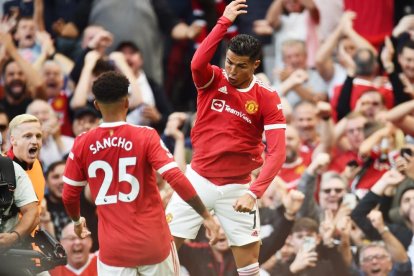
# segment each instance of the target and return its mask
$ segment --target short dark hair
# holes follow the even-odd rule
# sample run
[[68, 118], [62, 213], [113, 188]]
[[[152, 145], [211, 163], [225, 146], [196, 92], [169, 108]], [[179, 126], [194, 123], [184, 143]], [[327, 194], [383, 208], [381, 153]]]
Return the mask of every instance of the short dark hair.
[[116, 51], [121, 51], [125, 48], [129, 48], [133, 50], [135, 52], [140, 52], [140, 49], [135, 42], [131, 41], [123, 41], [117, 46]]
[[106, 58], [102, 58], [98, 59], [92, 71], [92, 73], [95, 77], [99, 77], [102, 74], [106, 72], [113, 71], [115, 71], [115, 67], [114, 63], [110, 60]]
[[357, 50], [353, 58], [356, 65], [356, 74], [362, 76], [369, 76], [373, 74], [375, 70], [375, 67], [377, 63], [375, 55], [370, 49], [366, 48], [362, 48]]
[[400, 54], [401, 54], [404, 48], [408, 48], [414, 50], [414, 41], [410, 39], [408, 40], [404, 43], [403, 44], [398, 52]]
[[319, 227], [318, 222], [313, 219], [305, 217], [301, 217], [296, 220], [292, 228], [292, 233], [294, 233], [304, 231], [310, 232], [319, 233]]
[[6, 60], [2, 67], [2, 74], [3, 78], [4, 78], [6, 71], [7, 67], [13, 62], [15, 62], [15, 60], [10, 58], [11, 59]]
[[50, 173], [55, 170], [55, 168], [59, 166], [60, 165], [64, 165], [66, 164], [66, 160], [59, 160], [54, 162], [49, 165], [47, 170], [45, 174], [45, 176], [46, 180], [47, 180]]
[[239, 34], [231, 39], [229, 44], [228, 46], [228, 50], [230, 50], [237, 55], [242, 56], [248, 56], [251, 61], [254, 61], [260, 59], [261, 53], [261, 45], [260, 41], [256, 38], [252, 36], [245, 34]]
[[102, 74], [98, 78], [92, 85], [92, 91], [97, 101], [103, 103], [112, 103], [116, 102], [120, 99], [128, 95], [129, 82], [127, 78], [122, 74], [114, 71], [110, 71]]

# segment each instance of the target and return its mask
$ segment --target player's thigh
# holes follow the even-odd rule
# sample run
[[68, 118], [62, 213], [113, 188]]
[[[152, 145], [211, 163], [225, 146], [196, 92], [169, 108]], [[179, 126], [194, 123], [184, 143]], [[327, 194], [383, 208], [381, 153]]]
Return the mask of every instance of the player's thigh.
[[222, 193], [223, 195], [221, 199], [216, 201], [215, 209], [215, 213], [218, 218], [223, 229], [229, 241], [229, 246], [241, 246], [255, 242], [260, 241], [259, 235], [260, 233], [260, 220], [259, 213], [256, 202], [252, 212], [247, 213], [243, 212], [237, 212], [232, 208], [237, 199], [244, 195], [248, 189], [249, 185], [242, 185], [232, 184], [230, 185], [223, 186]]
[[97, 265], [98, 271], [98, 275], [102, 275], [102, 276], [106, 275], [117, 276], [139, 276], [137, 268], [123, 267], [118, 267], [107, 265], [102, 262], [98, 259]]
[[144, 276], [156, 276], [160, 275], [171, 276], [179, 276], [180, 274], [180, 266], [177, 251], [173, 242], [172, 241], [171, 250], [169, 256], [163, 261], [157, 264], [151, 265], [142, 266], [138, 267], [138, 269], [139, 275]]
[[[169, 225], [172, 236], [190, 239], [195, 239], [203, 220], [201, 216], [190, 206], [184, 201], [181, 198], [175, 191], [168, 204], [165, 212], [167, 221]], [[210, 210], [214, 207], [214, 204], [219, 195], [217, 188], [218, 187], [199, 175], [188, 166], [186, 173], [187, 178], [188, 178], [206, 207]]]

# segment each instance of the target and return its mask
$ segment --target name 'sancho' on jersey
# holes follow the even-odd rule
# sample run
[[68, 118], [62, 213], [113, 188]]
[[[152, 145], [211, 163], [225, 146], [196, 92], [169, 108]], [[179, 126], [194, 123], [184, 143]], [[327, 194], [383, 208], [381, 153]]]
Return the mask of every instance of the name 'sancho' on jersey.
[[95, 144], [91, 144], [89, 148], [92, 152], [92, 154], [97, 154], [100, 150], [112, 147], [118, 147], [122, 148], [127, 151], [131, 150], [133, 145], [131, 141], [124, 139], [126, 138], [113, 136], [114, 137], [110, 137], [104, 138], [101, 142], [96, 140]]
[[212, 99], [211, 109], [218, 112], [223, 112], [224, 109], [224, 111], [234, 115], [241, 118], [245, 121], [250, 124], [252, 124], [252, 122], [248, 116], [244, 113], [240, 111], [236, 110], [225, 103], [225, 100], [216, 99]]

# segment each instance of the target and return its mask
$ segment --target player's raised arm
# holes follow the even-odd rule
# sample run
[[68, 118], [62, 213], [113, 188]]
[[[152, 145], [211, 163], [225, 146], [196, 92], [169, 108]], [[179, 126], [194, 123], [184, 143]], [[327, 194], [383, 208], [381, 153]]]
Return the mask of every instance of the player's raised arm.
[[228, 28], [234, 22], [238, 15], [246, 13], [247, 4], [245, 4], [246, 0], [236, 0], [227, 5], [223, 14], [218, 21], [216, 25], [200, 45], [193, 57], [191, 64], [191, 68], [194, 82], [197, 88], [202, 89], [208, 87], [214, 79], [214, 75], [213, 70], [209, 62], [212, 58], [219, 44], [226, 33]]

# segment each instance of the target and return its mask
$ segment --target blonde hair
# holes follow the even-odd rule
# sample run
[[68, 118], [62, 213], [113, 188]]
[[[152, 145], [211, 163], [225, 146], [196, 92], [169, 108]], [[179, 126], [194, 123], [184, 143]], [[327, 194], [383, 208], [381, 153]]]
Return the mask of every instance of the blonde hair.
[[32, 115], [28, 114], [22, 114], [15, 117], [10, 121], [9, 126], [10, 135], [13, 135], [14, 130], [20, 125], [24, 123], [38, 122], [40, 125], [40, 122], [38, 118]]

